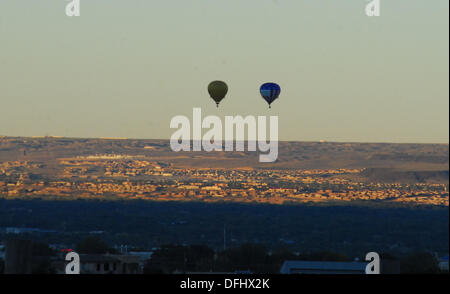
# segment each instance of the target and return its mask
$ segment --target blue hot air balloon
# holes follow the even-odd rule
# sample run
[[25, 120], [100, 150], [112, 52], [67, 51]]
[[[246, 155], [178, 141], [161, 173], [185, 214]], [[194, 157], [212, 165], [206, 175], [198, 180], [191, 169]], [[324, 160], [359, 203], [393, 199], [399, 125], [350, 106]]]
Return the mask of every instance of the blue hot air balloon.
[[262, 96], [266, 101], [269, 105], [269, 108], [271, 108], [271, 103], [276, 100], [279, 96], [281, 92], [281, 89], [279, 85], [275, 83], [264, 83], [260, 88], [260, 92]]

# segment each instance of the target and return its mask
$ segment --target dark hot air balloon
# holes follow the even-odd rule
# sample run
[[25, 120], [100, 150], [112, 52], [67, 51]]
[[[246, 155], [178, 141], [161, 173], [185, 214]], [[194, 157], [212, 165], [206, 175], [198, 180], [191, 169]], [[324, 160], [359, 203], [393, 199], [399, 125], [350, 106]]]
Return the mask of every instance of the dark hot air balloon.
[[228, 91], [228, 87], [226, 83], [222, 81], [212, 81], [208, 86], [208, 91], [211, 97], [215, 102], [218, 108], [220, 101], [223, 100], [226, 95]]
[[262, 96], [266, 101], [269, 105], [269, 108], [271, 108], [271, 103], [276, 100], [279, 96], [281, 92], [281, 89], [279, 85], [275, 83], [264, 83], [260, 88], [260, 92]]

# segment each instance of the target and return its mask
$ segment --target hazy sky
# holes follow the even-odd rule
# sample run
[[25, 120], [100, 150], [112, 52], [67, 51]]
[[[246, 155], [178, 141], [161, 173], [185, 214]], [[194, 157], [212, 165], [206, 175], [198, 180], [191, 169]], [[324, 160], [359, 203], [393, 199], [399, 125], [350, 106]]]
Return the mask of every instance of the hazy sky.
[[[169, 138], [173, 131], [169, 127], [171, 117], [181, 114], [192, 116], [192, 107], [201, 107], [204, 115], [278, 115], [280, 139], [306, 141], [312, 140], [382, 142], [449, 142], [449, 61], [448, 54], [449, 0], [382, 0], [381, 16], [369, 18], [364, 14], [365, 0], [81, 0], [81, 17], [70, 18], [65, 15], [66, 0], [0, 0], [0, 135], [21, 136], [53, 135], [79, 137]], [[230, 91], [218, 110], [206, 91], [208, 83], [216, 79], [227, 81]], [[259, 86], [266, 81], [278, 82], [282, 88], [281, 95], [270, 111], [258, 92]]]

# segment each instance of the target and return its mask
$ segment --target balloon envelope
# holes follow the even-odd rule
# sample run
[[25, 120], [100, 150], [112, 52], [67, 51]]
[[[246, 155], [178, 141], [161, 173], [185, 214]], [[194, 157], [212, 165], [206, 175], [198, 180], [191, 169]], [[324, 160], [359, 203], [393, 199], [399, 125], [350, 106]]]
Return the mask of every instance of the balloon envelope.
[[223, 100], [226, 95], [228, 91], [228, 87], [226, 83], [222, 81], [212, 81], [208, 86], [208, 91], [211, 97], [216, 103], [217, 107], [221, 101], [222, 100]]
[[260, 88], [260, 92], [262, 96], [266, 101], [269, 105], [269, 109], [271, 104], [271, 103], [276, 100], [279, 96], [281, 92], [281, 88], [278, 84], [274, 83], [264, 83]]

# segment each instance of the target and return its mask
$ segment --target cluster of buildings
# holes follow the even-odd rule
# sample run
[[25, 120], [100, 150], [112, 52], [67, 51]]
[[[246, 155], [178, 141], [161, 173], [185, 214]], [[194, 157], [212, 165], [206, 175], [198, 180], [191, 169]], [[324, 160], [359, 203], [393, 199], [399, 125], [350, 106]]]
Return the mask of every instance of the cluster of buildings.
[[[235, 169], [187, 168], [174, 167], [171, 163], [153, 162], [137, 156], [99, 155], [95, 156], [59, 159], [52, 167], [47, 164], [26, 161], [4, 162], [0, 164], [0, 197], [8, 198], [21, 197], [41, 197], [46, 196], [66, 198], [106, 198], [144, 199], [160, 201], [204, 201], [208, 202], [223, 201], [270, 203], [274, 204], [293, 203], [310, 203], [340, 201], [381, 201], [395, 203], [404, 203], [448, 206], [449, 196], [446, 184], [399, 184], [358, 182], [353, 179], [363, 170], [355, 169], [294, 170], [280, 170], [245, 168]], [[54, 174], [48, 177], [49, 168], [52, 168]], [[43, 174], [48, 178], [38, 177]]]
[[[130, 251], [121, 249], [119, 253], [113, 254], [79, 254], [79, 274], [142, 274], [147, 261], [151, 259], [153, 251]], [[287, 260], [283, 262], [280, 271], [281, 274], [366, 274], [368, 263], [356, 259], [350, 262], [328, 261]], [[42, 256], [34, 256], [32, 250], [32, 241], [24, 239], [8, 239], [4, 245], [0, 243], [0, 258], [5, 261], [4, 273], [9, 274], [31, 274], [33, 266], [42, 261]], [[72, 252], [72, 249], [50, 246], [56, 250], [57, 254], [43, 259], [48, 260], [53, 273], [58, 274], [66, 274], [67, 268], [70, 261], [66, 261], [66, 254]], [[381, 274], [400, 274], [400, 262], [396, 259], [380, 259], [379, 269]], [[443, 272], [448, 272], [448, 255], [440, 258], [436, 257], [439, 269]], [[233, 274], [252, 274], [252, 271], [241, 272], [237, 271]]]
[[[32, 247], [33, 243], [30, 239], [8, 239], [4, 245], [0, 245], [0, 256], [5, 262], [4, 274], [29, 274], [33, 273], [33, 268], [43, 260], [47, 261], [54, 274], [66, 274], [66, 267], [68, 263], [65, 258], [67, 253], [72, 252], [72, 249], [61, 249], [60, 246], [51, 246], [57, 253], [52, 256], [41, 256], [33, 254]], [[122, 252], [115, 254], [79, 254], [80, 274], [142, 274], [145, 263], [151, 256], [146, 252]]]

